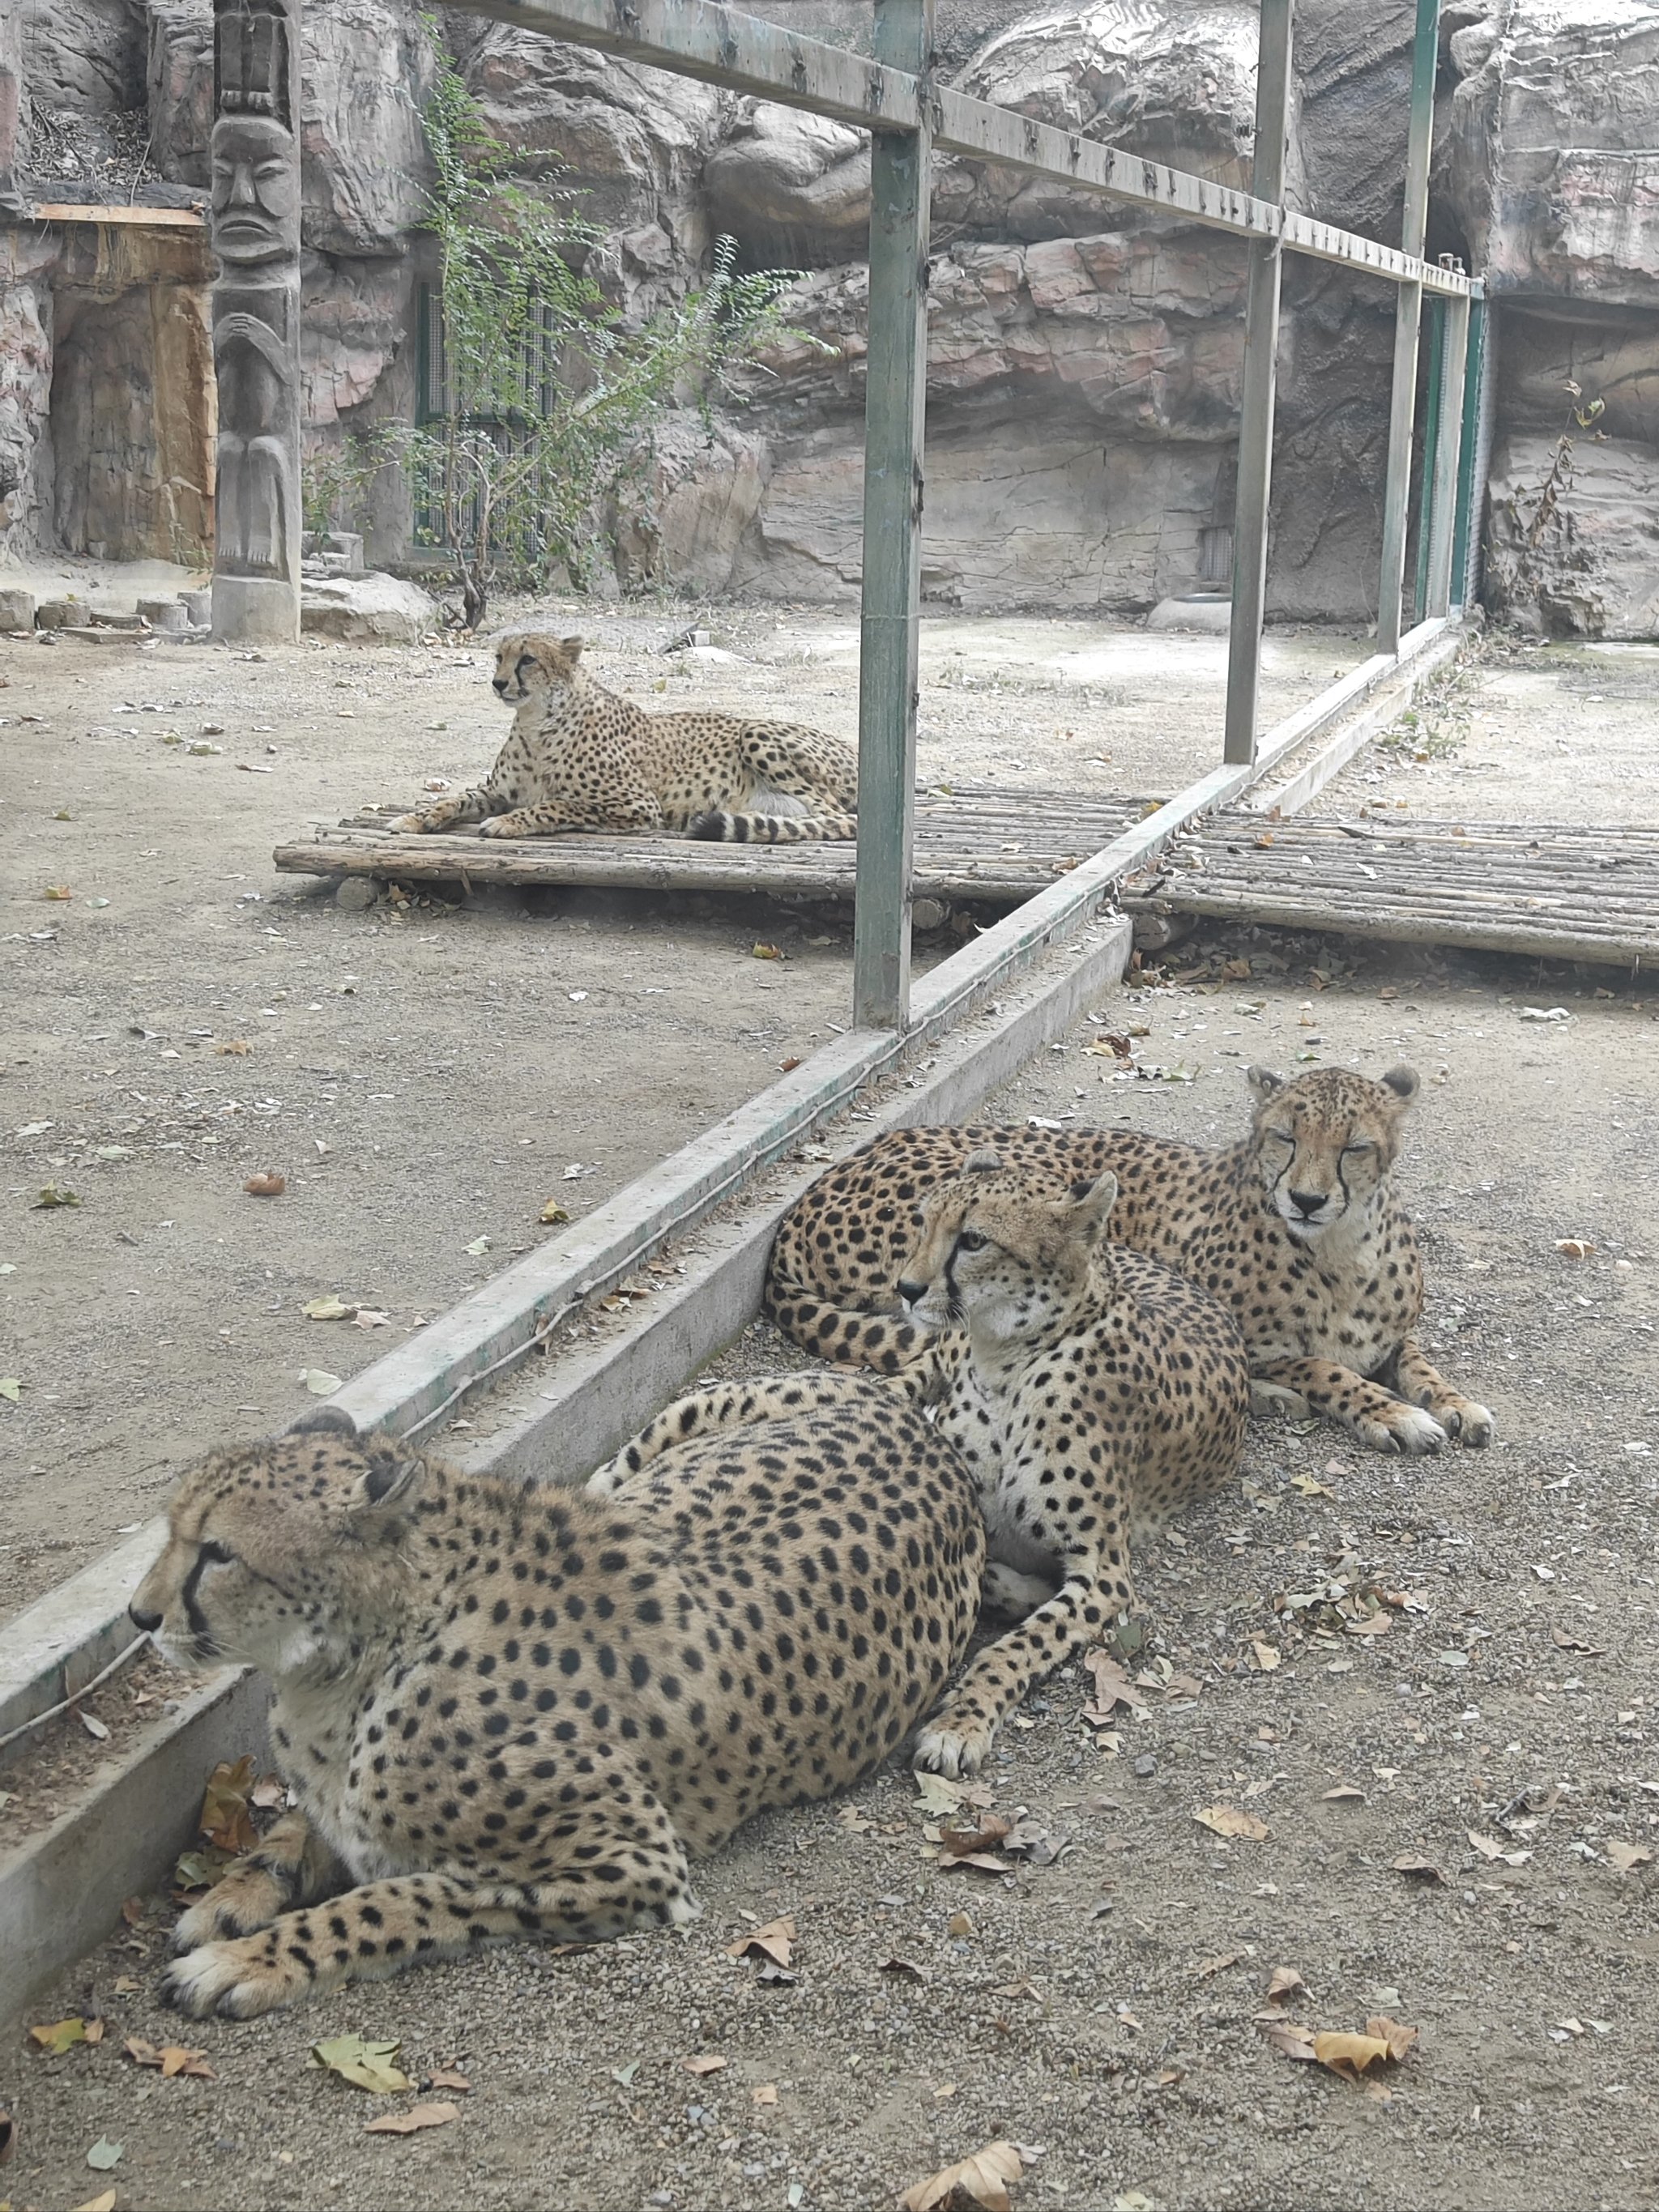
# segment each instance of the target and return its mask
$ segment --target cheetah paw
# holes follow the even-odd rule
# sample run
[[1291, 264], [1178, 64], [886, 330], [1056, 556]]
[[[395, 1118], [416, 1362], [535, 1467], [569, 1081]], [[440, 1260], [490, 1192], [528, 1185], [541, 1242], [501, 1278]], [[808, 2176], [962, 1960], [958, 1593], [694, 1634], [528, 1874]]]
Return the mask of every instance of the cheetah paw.
[[173, 1953], [183, 1954], [219, 1939], [246, 1936], [268, 1927], [291, 1902], [268, 1875], [260, 1873], [241, 1880], [228, 1875], [206, 1898], [184, 1912], [174, 1929], [172, 1940]]
[[514, 839], [535, 834], [520, 815], [510, 813], [487, 817], [479, 823], [479, 834], [482, 837], [495, 839]]
[[258, 1936], [240, 1940], [209, 1942], [172, 1961], [164, 1971], [159, 1989], [162, 2002], [194, 2019], [216, 2014], [235, 2019], [249, 2019], [289, 2005], [312, 1986], [312, 1977], [294, 1961], [273, 1954], [270, 1940]]
[[1055, 1595], [1056, 1583], [1025, 1574], [1000, 1561], [993, 1561], [987, 1569], [981, 1588], [981, 1607], [1016, 1620], [1022, 1620]]
[[410, 813], [393, 818], [384, 826], [392, 832], [424, 834], [432, 826], [426, 817], [419, 813]]
[[917, 1770], [938, 1772], [951, 1779], [959, 1779], [978, 1772], [989, 1753], [993, 1732], [981, 1723], [975, 1723], [958, 1728], [939, 1724], [922, 1730], [917, 1739], [912, 1765]]
[[1473, 1449], [1483, 1449], [1491, 1443], [1496, 1427], [1493, 1415], [1483, 1405], [1461, 1398], [1436, 1406], [1433, 1415], [1443, 1426], [1448, 1436]]
[[1447, 1431], [1437, 1419], [1423, 1409], [1403, 1404], [1390, 1410], [1387, 1420], [1363, 1419], [1358, 1425], [1363, 1440], [1373, 1449], [1414, 1456], [1437, 1454], [1447, 1442]]

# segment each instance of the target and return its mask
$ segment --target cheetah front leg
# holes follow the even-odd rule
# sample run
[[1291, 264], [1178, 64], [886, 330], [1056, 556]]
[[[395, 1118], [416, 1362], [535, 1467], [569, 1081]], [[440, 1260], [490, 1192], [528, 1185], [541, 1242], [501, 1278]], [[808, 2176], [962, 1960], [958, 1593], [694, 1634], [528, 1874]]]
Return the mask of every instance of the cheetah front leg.
[[1464, 1396], [1440, 1374], [1422, 1352], [1413, 1334], [1406, 1337], [1388, 1370], [1393, 1387], [1413, 1406], [1425, 1409], [1441, 1425], [1448, 1436], [1472, 1448], [1482, 1449], [1491, 1442], [1495, 1426], [1492, 1414], [1483, 1406]]
[[393, 819], [385, 826], [398, 833], [434, 834], [461, 823], [480, 821], [498, 811], [504, 802], [488, 780], [483, 784], [436, 801], [432, 805]]
[[349, 1881], [348, 1872], [301, 1812], [293, 1811], [275, 1823], [253, 1850], [238, 1858], [205, 1899], [185, 1911], [175, 1927], [173, 1941], [175, 1952], [187, 1952], [219, 1937], [246, 1936], [269, 1926], [290, 1908], [312, 1903], [340, 1890]]
[[204, 1943], [169, 1964], [161, 1980], [162, 1999], [191, 2017], [253, 2018], [351, 1981], [386, 1978], [414, 1966], [465, 1956], [493, 1942], [526, 1938], [585, 1942], [696, 1918], [684, 1846], [655, 1801], [635, 1796], [642, 1817], [594, 1806], [572, 1815], [571, 1863], [546, 1881], [514, 1883], [438, 1872], [393, 1877], [347, 1891], [328, 1904], [283, 1913], [261, 1933]]
[[1252, 1385], [1260, 1382], [1296, 1393], [1314, 1413], [1332, 1419], [1371, 1449], [1416, 1455], [1437, 1453], [1447, 1441], [1447, 1432], [1437, 1418], [1382, 1385], [1335, 1363], [1310, 1358], [1287, 1358], [1252, 1364]]
[[610, 830], [648, 834], [664, 828], [662, 809], [654, 793], [645, 792], [598, 795], [584, 802], [568, 798], [518, 808], [497, 814], [482, 824], [481, 835], [493, 838], [513, 838], [550, 835], [574, 830], [601, 831]]
[[[785, 1419], [820, 1410], [856, 1412], [860, 1404], [868, 1404], [872, 1390], [888, 1387], [873, 1376], [808, 1371], [690, 1394], [663, 1410], [628, 1444], [592, 1475], [585, 1486], [589, 1494], [609, 1495], [676, 1446], [691, 1439], [740, 1428], [757, 1421]], [[927, 1376], [915, 1368], [894, 1384], [915, 1402], [923, 1402], [927, 1392]]]

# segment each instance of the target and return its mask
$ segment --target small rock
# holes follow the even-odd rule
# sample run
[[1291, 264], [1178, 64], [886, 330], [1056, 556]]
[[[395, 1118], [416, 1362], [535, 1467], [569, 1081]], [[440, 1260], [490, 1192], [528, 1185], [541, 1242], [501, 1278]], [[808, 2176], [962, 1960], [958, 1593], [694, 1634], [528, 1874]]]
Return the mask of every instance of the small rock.
[[301, 595], [301, 630], [307, 635], [320, 635], [350, 642], [374, 644], [413, 644], [433, 625], [436, 612], [435, 603], [415, 584], [378, 571], [359, 577], [337, 576], [303, 581]]
[[1142, 1753], [1134, 1759], [1133, 1771], [1138, 1778], [1150, 1778], [1155, 1775], [1157, 1770], [1156, 1760], [1152, 1753]]

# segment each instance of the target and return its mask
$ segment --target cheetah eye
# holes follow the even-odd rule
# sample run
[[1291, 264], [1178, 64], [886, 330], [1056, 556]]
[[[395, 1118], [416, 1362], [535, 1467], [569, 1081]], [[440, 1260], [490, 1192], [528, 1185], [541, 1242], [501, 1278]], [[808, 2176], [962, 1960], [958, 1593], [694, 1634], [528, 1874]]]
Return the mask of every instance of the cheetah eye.
[[974, 1229], [964, 1229], [959, 1232], [957, 1243], [958, 1251], [976, 1252], [986, 1248], [990, 1240], [984, 1233]]
[[234, 1563], [234, 1554], [216, 1541], [208, 1540], [198, 1546], [198, 1565], [228, 1565]]
[[534, 665], [533, 657], [528, 654], [520, 656], [515, 670], [515, 675], [522, 681], [525, 670]]
[[1279, 1128], [1270, 1128], [1264, 1133], [1267, 1137], [1279, 1143], [1293, 1148], [1296, 1140], [1292, 1133]]
[[1343, 1156], [1357, 1155], [1374, 1152], [1376, 1148], [1373, 1140], [1357, 1139], [1349, 1141], [1343, 1148]]

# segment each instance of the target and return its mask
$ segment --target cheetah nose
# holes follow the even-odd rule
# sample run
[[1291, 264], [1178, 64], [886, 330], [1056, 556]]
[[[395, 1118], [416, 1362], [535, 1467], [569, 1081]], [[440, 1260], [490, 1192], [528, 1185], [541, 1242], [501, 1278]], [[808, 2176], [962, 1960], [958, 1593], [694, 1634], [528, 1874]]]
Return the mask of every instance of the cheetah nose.
[[499, 696], [505, 697], [508, 689], [507, 678], [498, 678], [492, 680], [492, 688]]
[[146, 1633], [152, 1633], [162, 1625], [162, 1613], [142, 1611], [135, 1602], [129, 1608], [130, 1618], [139, 1630]]
[[908, 1306], [913, 1306], [920, 1303], [926, 1293], [927, 1285], [911, 1280], [901, 1279], [896, 1285], [899, 1297]]
[[1304, 1218], [1310, 1218], [1322, 1209], [1327, 1201], [1325, 1194], [1304, 1192], [1292, 1189], [1289, 1194], [1291, 1202]]

